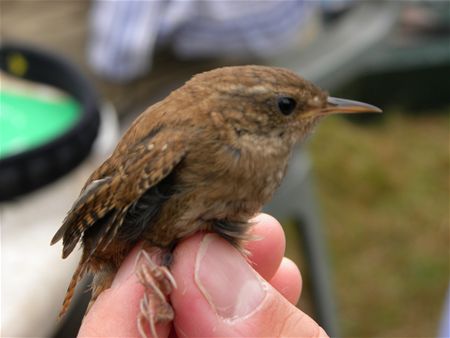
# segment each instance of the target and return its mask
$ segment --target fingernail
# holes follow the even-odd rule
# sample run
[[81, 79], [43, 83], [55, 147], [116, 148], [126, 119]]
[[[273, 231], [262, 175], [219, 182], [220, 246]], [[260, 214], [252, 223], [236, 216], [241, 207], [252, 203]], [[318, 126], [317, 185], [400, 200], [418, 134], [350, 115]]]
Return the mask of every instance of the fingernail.
[[234, 248], [216, 235], [210, 234], [206, 234], [203, 239], [196, 257], [195, 280], [202, 293], [217, 314], [225, 319], [238, 319], [249, 315], [255, 311], [262, 302], [266, 294], [266, 287], [263, 281], [249, 265], [243, 256]]

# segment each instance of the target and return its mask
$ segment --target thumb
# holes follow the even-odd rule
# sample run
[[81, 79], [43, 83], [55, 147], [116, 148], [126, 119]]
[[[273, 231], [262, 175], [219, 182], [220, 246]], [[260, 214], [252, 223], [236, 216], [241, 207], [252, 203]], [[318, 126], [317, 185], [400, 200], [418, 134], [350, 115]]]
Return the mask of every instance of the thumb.
[[286, 336], [309, 337], [326, 337], [326, 332], [307, 315], [294, 306], [253, 270], [242, 255], [227, 242], [216, 235], [210, 234], [203, 235], [199, 234], [181, 243], [175, 251], [175, 258], [172, 270], [179, 287], [172, 293], [171, 298], [176, 314], [174, 325], [179, 336], [208, 336], [212, 337], [235, 336]]

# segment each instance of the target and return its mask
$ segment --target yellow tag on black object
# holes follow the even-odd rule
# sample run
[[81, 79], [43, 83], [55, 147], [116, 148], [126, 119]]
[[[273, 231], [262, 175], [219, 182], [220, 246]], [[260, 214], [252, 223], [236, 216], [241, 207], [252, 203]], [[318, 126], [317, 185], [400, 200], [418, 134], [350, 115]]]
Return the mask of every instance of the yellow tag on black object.
[[20, 53], [13, 53], [7, 56], [7, 69], [9, 73], [19, 77], [23, 77], [26, 73], [28, 71], [29, 65], [27, 59]]

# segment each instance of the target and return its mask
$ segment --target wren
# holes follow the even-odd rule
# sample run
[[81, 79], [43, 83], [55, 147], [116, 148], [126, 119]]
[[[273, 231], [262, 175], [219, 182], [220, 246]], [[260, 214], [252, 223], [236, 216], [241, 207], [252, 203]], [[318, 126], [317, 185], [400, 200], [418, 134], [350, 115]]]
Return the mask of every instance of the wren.
[[[382, 112], [379, 108], [363, 103], [331, 97], [319, 88], [287, 69], [262, 66], [237, 66], [221, 68], [199, 74], [161, 101], [151, 106], [137, 118], [119, 142], [111, 156], [92, 173], [50, 244], [63, 240], [63, 258], [67, 257], [80, 241], [82, 245], [82, 257], [69, 285], [60, 315], [66, 312], [78, 282], [87, 273], [94, 274], [91, 303], [110, 285], [122, 261], [138, 242], [144, 242], [136, 271], [146, 290], [141, 306], [141, 313], [137, 324], [141, 335], [146, 336], [144, 324], [148, 323], [155, 337], [155, 323], [172, 320], [174, 313], [166, 298], [176, 284], [169, 271], [170, 254], [178, 241], [199, 231], [216, 232], [243, 252], [243, 243], [248, 237], [249, 221], [271, 197], [284, 176], [290, 155], [296, 143], [304, 139], [322, 117], [336, 113]], [[160, 248], [166, 253], [161, 265], [154, 263], [147, 252], [154, 247]]]

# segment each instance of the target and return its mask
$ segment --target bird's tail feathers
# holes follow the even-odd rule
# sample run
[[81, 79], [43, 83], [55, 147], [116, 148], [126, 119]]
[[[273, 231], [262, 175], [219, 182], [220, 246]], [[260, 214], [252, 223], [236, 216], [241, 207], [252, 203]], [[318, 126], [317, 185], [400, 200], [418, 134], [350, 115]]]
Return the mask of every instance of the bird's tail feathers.
[[64, 220], [63, 224], [52, 239], [51, 245], [63, 238], [63, 258], [66, 258], [73, 250], [80, 239], [83, 233], [100, 221], [110, 212], [113, 207], [115, 195], [110, 192], [114, 189], [111, 186], [111, 178], [109, 177], [103, 179], [94, 181], [89, 185], [85, 189], [75, 203]]
[[59, 320], [67, 311], [69, 307], [75, 291], [76, 287], [78, 283], [82, 278], [86, 272], [86, 266], [87, 266], [86, 262], [82, 259], [79, 264], [72, 277], [69, 285], [67, 289], [63, 303], [60, 311], [58, 316]]

